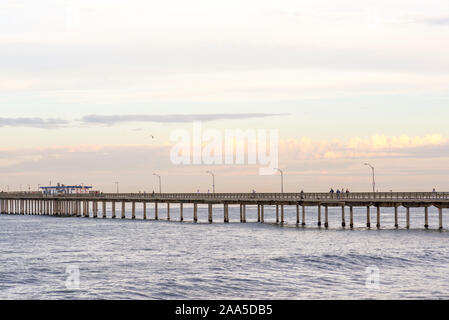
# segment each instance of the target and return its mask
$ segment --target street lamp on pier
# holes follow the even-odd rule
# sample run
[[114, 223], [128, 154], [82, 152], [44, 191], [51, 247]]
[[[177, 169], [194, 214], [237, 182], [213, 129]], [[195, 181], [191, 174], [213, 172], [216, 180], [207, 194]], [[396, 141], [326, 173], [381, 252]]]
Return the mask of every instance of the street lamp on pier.
[[375, 193], [375, 170], [374, 166], [370, 165], [372, 164], [366, 163], [365, 164], [365, 165], [370, 167], [372, 171], [372, 183], [373, 193]]
[[162, 193], [161, 180], [161, 176], [155, 173], [153, 175], [157, 177], [158, 177], [159, 181], [159, 191], [160, 195]]
[[282, 170], [278, 168], [274, 169], [276, 170], [280, 173], [281, 177], [281, 193], [284, 193], [284, 174], [283, 170]]
[[211, 174], [212, 178], [213, 185], [212, 183], [213, 190], [214, 195], [215, 193], [215, 176], [213, 172], [211, 171], [206, 171], [206, 173]]

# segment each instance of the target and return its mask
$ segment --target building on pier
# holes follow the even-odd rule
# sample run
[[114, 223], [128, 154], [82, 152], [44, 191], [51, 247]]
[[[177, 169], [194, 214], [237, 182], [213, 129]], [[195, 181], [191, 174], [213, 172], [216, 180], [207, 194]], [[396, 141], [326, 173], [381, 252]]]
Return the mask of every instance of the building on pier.
[[77, 185], [67, 186], [63, 184], [58, 183], [56, 186], [48, 186], [40, 187], [41, 190], [44, 195], [58, 195], [77, 194], [86, 194], [90, 192], [92, 188], [92, 186]]

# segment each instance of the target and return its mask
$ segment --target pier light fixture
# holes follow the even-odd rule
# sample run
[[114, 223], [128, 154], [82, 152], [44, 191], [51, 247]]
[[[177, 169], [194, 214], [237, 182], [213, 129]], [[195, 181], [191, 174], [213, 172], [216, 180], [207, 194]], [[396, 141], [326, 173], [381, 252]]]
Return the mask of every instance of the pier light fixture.
[[275, 170], [276, 170], [280, 173], [281, 177], [281, 193], [284, 193], [284, 174], [283, 170], [279, 169], [280, 168], [275, 168]]
[[211, 174], [212, 178], [212, 184], [213, 190], [213, 194], [215, 194], [215, 176], [213, 172], [211, 171], [206, 171], [206, 173]]
[[157, 177], [158, 177], [159, 181], [159, 191], [160, 195], [162, 193], [161, 180], [161, 176], [155, 173], [152, 174]]
[[363, 165], [369, 166], [371, 168], [372, 172], [372, 183], [373, 193], [375, 193], [375, 170], [374, 166], [370, 165], [372, 164], [366, 163]]
[[119, 181], [115, 182], [116, 186], [116, 192], [118, 195], [119, 191], [119, 182], [117, 182]]

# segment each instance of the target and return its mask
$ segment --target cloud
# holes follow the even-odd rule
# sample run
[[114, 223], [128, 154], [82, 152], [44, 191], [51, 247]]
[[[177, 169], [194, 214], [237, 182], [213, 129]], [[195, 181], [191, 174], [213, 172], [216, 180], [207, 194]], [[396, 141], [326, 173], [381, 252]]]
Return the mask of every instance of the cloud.
[[257, 118], [286, 115], [284, 114], [251, 113], [242, 113], [240, 114], [192, 114], [156, 115], [88, 115], [83, 117], [81, 121], [87, 124], [103, 124], [110, 125], [127, 122], [146, 122], [169, 123], [187, 123], [195, 121], [202, 121], [204, 122], [220, 120], [237, 120], [253, 118]]
[[[187, 123], [195, 121], [201, 121], [206, 122], [220, 120], [236, 120], [287, 115], [285, 114], [251, 113], [244, 113], [240, 114], [194, 114], [190, 115], [186, 114], [170, 115], [87, 115], [80, 119], [81, 122], [88, 125], [93, 124], [116, 125], [114, 124], [129, 122], [146, 122], [169, 123]], [[73, 121], [57, 118], [51, 118], [47, 119], [35, 117], [33, 118], [0, 118], [0, 127], [26, 127], [33, 128], [52, 129], [70, 125]]]
[[449, 140], [438, 134], [430, 134], [423, 136], [417, 136], [413, 137], [405, 135], [389, 137], [381, 134], [377, 134], [369, 138], [365, 139], [358, 137], [351, 138], [346, 141], [342, 141], [337, 139], [332, 140], [312, 141], [310, 138], [304, 137], [300, 139], [288, 139], [280, 142], [280, 146], [281, 154], [289, 154], [289, 161], [300, 160], [320, 160], [325, 159], [329, 160], [348, 159], [389, 158], [418, 158], [449, 157]]
[[37, 118], [0, 118], [0, 127], [25, 127], [40, 128], [51, 129], [59, 127], [68, 124], [68, 121], [62, 119], [54, 118], [49, 119]]
[[[410, 189], [412, 185], [418, 188], [430, 188], [436, 186], [441, 189], [447, 188], [447, 162], [449, 158], [449, 140], [438, 135], [427, 135], [419, 137], [402, 136], [392, 137], [377, 135], [366, 139], [354, 138], [343, 140], [313, 140], [307, 137], [280, 141], [279, 155], [280, 165], [289, 175], [287, 182], [289, 190], [297, 190], [299, 182], [305, 189], [324, 190], [333, 185], [346, 186], [353, 190], [363, 190], [368, 180], [364, 162], [371, 161], [379, 170], [379, 183], [384, 190]], [[151, 179], [153, 171], [164, 175], [167, 190], [191, 192], [209, 185], [210, 181], [204, 171], [211, 169], [210, 165], [176, 166], [170, 160], [171, 144], [165, 143], [158, 145], [78, 145], [62, 147], [30, 148], [9, 148], [0, 149], [0, 172], [3, 178], [0, 189], [8, 184], [18, 189], [19, 183], [44, 183], [49, 180], [71, 183], [91, 183], [101, 190], [115, 191], [114, 181], [123, 181], [123, 189], [132, 192], [157, 188], [157, 180]], [[270, 192], [278, 188], [278, 176], [258, 176], [258, 166], [250, 165], [223, 165], [212, 168], [220, 178], [220, 188], [225, 192], [230, 190], [245, 192], [255, 187], [259, 190]]]
[[431, 25], [439, 25], [437, 26], [445, 25], [449, 25], [449, 16], [447, 17], [435, 17], [423, 19], [422, 18], [421, 22]]

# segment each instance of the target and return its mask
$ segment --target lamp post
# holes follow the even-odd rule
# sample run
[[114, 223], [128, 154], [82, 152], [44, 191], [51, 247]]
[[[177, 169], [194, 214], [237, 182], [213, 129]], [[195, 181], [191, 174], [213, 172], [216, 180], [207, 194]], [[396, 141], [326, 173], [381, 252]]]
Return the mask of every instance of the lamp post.
[[372, 164], [366, 163], [365, 164], [365, 165], [370, 167], [372, 171], [372, 181], [373, 193], [375, 193], [375, 170], [374, 166], [370, 165]]
[[211, 174], [212, 178], [213, 185], [212, 183], [213, 190], [214, 195], [215, 193], [215, 176], [213, 172], [211, 171], [206, 171], [206, 173]]
[[116, 192], [118, 195], [119, 191], [119, 182], [115, 182], [116, 186]]
[[281, 193], [284, 193], [284, 175], [283, 170], [282, 170], [278, 168], [276, 168], [277, 172], [278, 170], [281, 175]]
[[159, 193], [161, 194], [162, 193], [161, 182], [161, 176], [155, 173], [153, 175], [157, 177], [158, 177], [159, 181]]

